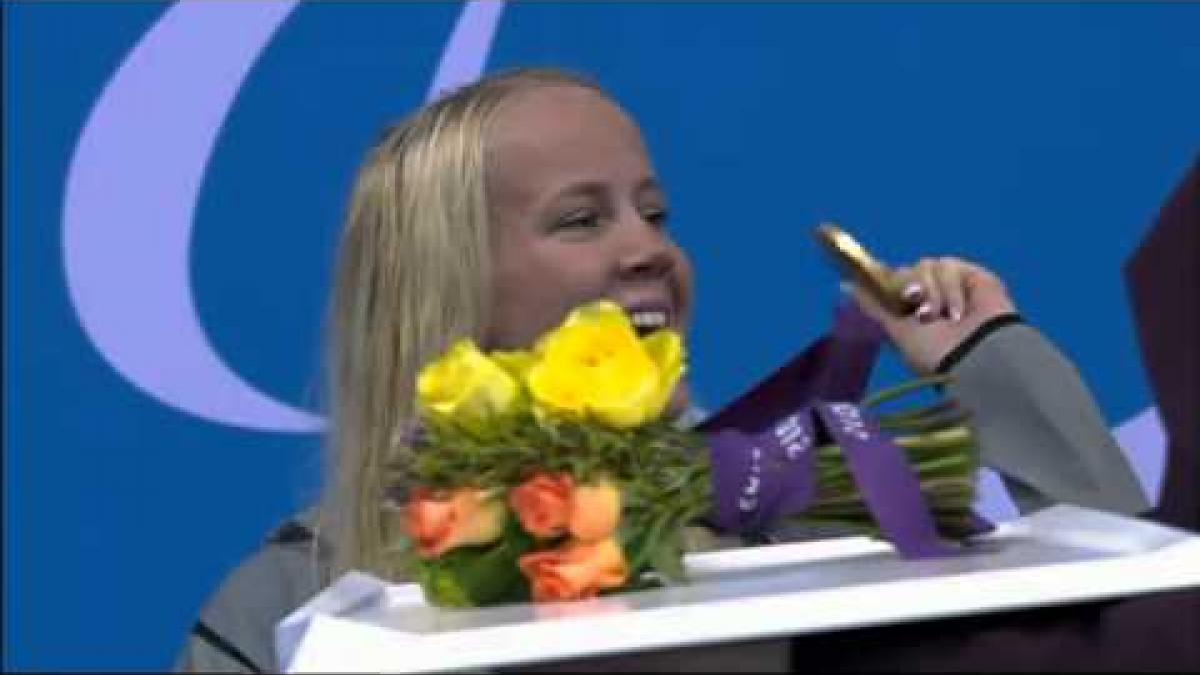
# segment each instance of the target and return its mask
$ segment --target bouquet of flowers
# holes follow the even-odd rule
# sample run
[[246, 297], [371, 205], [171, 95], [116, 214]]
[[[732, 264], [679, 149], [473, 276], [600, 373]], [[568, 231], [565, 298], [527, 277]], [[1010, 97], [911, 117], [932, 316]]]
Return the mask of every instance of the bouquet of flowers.
[[[662, 584], [685, 582], [683, 535], [685, 528], [706, 522], [713, 510], [715, 482], [705, 434], [678, 427], [667, 414], [669, 402], [687, 363], [679, 334], [666, 328], [640, 338], [622, 307], [604, 300], [579, 307], [528, 351], [483, 353], [471, 340], [460, 340], [420, 372], [417, 387], [420, 428], [404, 445], [390, 475], [396, 502], [386, 506], [400, 513], [406, 534], [393, 549], [432, 604], [451, 607], [477, 607], [517, 601], [564, 601]], [[960, 539], [974, 532], [973, 511], [976, 459], [965, 417], [946, 401], [925, 408], [881, 415], [876, 418], [905, 452], [940, 535]], [[881, 533], [839, 446], [828, 443], [814, 449], [816, 488], [812, 502], [791, 518], [856, 525], [867, 532]], [[939, 380], [919, 380], [874, 396], [863, 405], [872, 408]]]

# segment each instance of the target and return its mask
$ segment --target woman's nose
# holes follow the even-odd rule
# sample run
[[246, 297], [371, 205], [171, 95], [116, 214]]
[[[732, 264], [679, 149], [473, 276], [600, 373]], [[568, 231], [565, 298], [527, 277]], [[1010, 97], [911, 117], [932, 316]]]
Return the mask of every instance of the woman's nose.
[[669, 239], [660, 228], [647, 221], [639, 214], [634, 214], [621, 224], [621, 245], [618, 262], [620, 276], [625, 279], [656, 279], [667, 275], [672, 269], [675, 263], [672, 246]]

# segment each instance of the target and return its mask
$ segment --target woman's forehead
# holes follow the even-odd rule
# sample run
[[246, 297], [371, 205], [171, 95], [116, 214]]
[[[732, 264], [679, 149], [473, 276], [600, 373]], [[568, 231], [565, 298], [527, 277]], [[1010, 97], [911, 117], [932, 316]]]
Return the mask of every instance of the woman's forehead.
[[577, 86], [551, 85], [520, 92], [500, 106], [487, 131], [487, 144], [489, 151], [502, 152], [509, 150], [543, 152], [580, 146], [641, 146], [640, 133], [635, 124], [619, 106], [598, 91]]
[[649, 163], [640, 134], [634, 122], [618, 106], [598, 92], [580, 87], [554, 86], [523, 92], [501, 107], [489, 128], [487, 143], [489, 174], [497, 179], [502, 189], [533, 189], [539, 191], [549, 183], [608, 179], [642, 181], [649, 172]]

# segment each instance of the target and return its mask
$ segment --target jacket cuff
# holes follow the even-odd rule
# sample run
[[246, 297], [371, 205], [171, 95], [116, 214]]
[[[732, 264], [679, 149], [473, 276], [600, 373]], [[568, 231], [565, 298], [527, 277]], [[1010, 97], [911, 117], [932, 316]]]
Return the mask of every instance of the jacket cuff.
[[936, 374], [941, 375], [947, 373], [973, 350], [976, 346], [993, 333], [1007, 326], [1025, 323], [1020, 314], [1014, 312], [999, 315], [990, 319], [981, 325], [947, 354], [942, 359], [935, 370]]

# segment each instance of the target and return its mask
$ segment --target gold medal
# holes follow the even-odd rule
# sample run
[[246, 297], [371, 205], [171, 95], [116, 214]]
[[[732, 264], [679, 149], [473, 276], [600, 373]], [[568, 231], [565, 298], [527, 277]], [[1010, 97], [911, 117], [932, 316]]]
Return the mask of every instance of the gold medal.
[[897, 282], [893, 271], [874, 257], [855, 239], [835, 224], [824, 223], [817, 227], [816, 237], [834, 260], [844, 276], [865, 290], [884, 307], [889, 311], [899, 316], [905, 316], [911, 313], [917, 308], [916, 304], [905, 300]]

